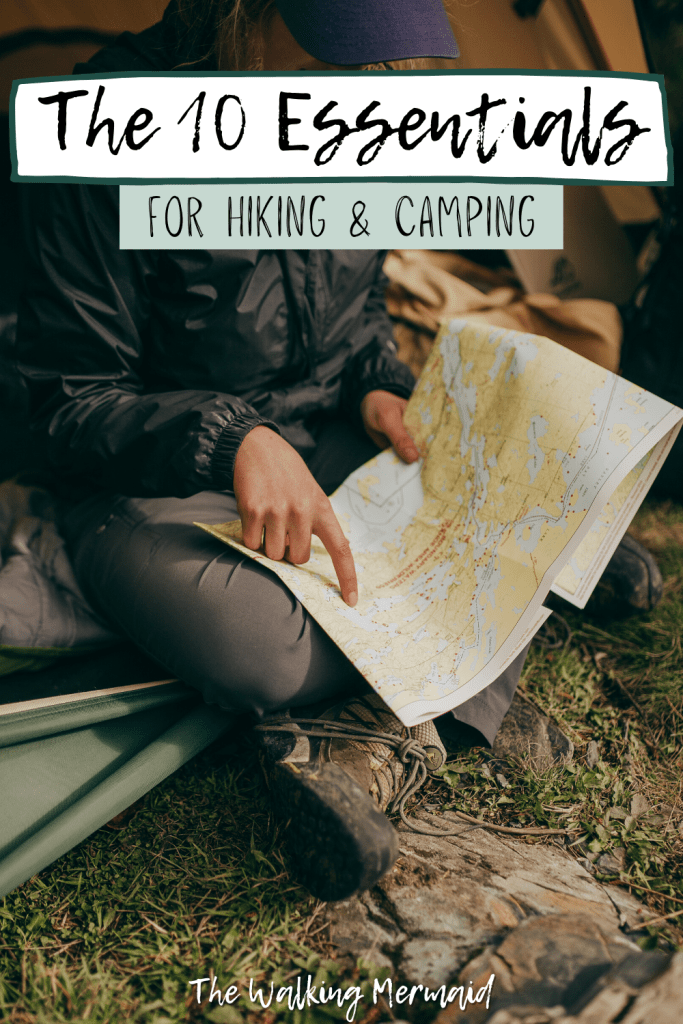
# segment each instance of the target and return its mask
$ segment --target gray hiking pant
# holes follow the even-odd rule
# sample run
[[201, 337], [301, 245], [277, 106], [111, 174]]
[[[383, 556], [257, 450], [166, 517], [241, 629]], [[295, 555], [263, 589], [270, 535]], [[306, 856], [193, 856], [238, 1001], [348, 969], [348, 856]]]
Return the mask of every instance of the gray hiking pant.
[[[234, 494], [208, 491], [185, 498], [133, 498], [101, 493], [72, 508], [62, 523], [80, 585], [97, 612], [113, 627], [129, 638], [173, 676], [200, 690], [206, 701], [234, 711], [248, 711], [259, 715], [365, 689], [367, 685], [358, 671], [275, 574], [193, 526], [193, 522], [218, 523], [238, 518]], [[336, 422], [323, 432], [309, 467], [327, 494], [377, 451], [368, 438], [360, 438], [345, 425]], [[451, 712], [457, 720], [472, 726], [492, 742], [515, 692], [525, 658], [523, 653], [492, 685]]]

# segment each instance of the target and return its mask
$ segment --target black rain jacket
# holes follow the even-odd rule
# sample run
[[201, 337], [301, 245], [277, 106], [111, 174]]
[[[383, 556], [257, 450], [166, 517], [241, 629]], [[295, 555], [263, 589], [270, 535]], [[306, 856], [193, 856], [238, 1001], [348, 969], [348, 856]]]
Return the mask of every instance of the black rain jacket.
[[[311, 455], [324, 420], [340, 415], [358, 422], [360, 401], [372, 389], [386, 389], [407, 398], [414, 383], [409, 369], [397, 360], [383, 297], [382, 252], [363, 250], [120, 251], [118, 243], [118, 188], [107, 186], [33, 184], [25, 186], [29, 259], [18, 324], [19, 364], [31, 394], [34, 424], [44, 437], [48, 459], [58, 471], [131, 496], [187, 496], [203, 489], [231, 490], [235, 455], [245, 433], [261, 423], [274, 428], [306, 458]], [[126, 34], [75, 71], [169, 71], [191, 57], [170, 5], [163, 22], [135, 36]]]

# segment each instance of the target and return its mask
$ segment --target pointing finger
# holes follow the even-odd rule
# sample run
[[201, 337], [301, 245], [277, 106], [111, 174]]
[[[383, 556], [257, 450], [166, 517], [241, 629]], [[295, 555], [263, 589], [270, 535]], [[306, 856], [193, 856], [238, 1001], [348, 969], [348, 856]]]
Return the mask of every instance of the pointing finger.
[[327, 508], [318, 518], [317, 523], [313, 527], [313, 531], [321, 540], [331, 557], [339, 583], [342, 597], [346, 604], [352, 607], [356, 605], [358, 598], [358, 587], [355, 566], [349, 543], [343, 533], [330, 504], [327, 501]]

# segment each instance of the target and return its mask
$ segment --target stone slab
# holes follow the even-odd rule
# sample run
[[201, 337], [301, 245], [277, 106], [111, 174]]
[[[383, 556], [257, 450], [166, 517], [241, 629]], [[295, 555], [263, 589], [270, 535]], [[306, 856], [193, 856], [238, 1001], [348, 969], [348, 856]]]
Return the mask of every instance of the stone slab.
[[[575, 859], [557, 845], [532, 842], [478, 828], [450, 838], [416, 834], [400, 826], [400, 859], [371, 892], [327, 907], [331, 940], [344, 952], [391, 969], [394, 977], [402, 983], [427, 985], [434, 988], [454, 981], [465, 967], [479, 978], [489, 961], [472, 960], [476, 955], [492, 958], [504, 947], [512, 958], [512, 935], [522, 942], [514, 967], [499, 958], [494, 964], [501, 979], [507, 974], [511, 994], [526, 986], [533, 992], [565, 992], [568, 982], [583, 970], [588, 971], [579, 983], [588, 986], [595, 976], [637, 949], [621, 930], [646, 921], [649, 912], [624, 891], [600, 883]], [[423, 821], [433, 827], [452, 827], [454, 819], [423, 814]], [[550, 926], [544, 936], [538, 927], [547, 918]], [[529, 975], [524, 976], [521, 965], [526, 958]], [[573, 957], [574, 968], [562, 958]]]

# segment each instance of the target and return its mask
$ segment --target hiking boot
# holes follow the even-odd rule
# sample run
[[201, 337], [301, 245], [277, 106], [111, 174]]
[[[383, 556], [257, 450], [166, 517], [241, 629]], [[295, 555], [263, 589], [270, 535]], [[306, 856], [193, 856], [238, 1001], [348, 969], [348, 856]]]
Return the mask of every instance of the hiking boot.
[[286, 835], [296, 875], [315, 897], [328, 901], [340, 900], [373, 886], [393, 864], [398, 854], [398, 835], [383, 812], [395, 808], [407, 824], [405, 802], [421, 787], [430, 771], [437, 771], [446, 760], [446, 751], [432, 722], [407, 729], [376, 694], [367, 694], [340, 702], [312, 718], [283, 712], [255, 727], [261, 734], [261, 761], [277, 815], [287, 823]]
[[571, 763], [574, 751], [573, 743], [560, 729], [557, 724], [539, 711], [517, 692], [492, 744], [492, 753], [497, 758], [506, 759], [528, 757], [535, 770], [544, 770], [554, 765]]
[[625, 534], [607, 565], [594, 593], [587, 604], [587, 611], [604, 616], [617, 617], [648, 612], [655, 608], [661, 599], [663, 591], [663, 581], [661, 573], [653, 556], [629, 534]]

